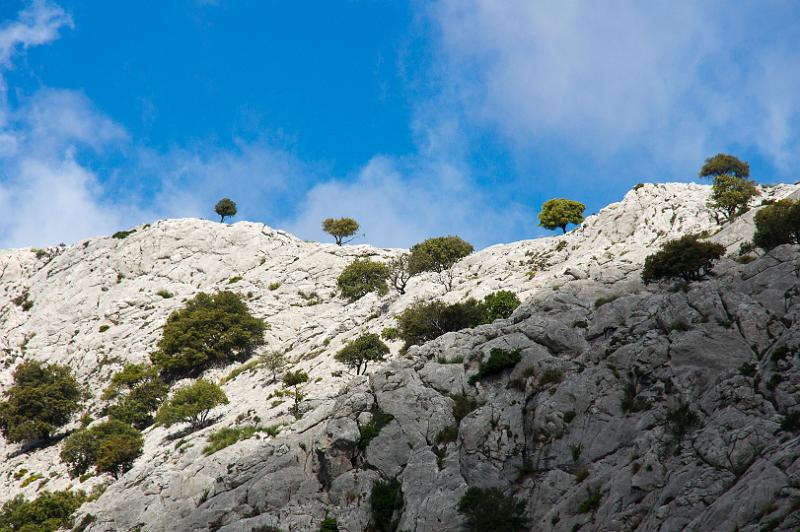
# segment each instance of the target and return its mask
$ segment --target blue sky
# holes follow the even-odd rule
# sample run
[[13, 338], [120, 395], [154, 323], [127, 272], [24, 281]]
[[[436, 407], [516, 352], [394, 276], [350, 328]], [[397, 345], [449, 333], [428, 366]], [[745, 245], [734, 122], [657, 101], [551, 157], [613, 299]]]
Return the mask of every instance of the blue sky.
[[226, 195], [239, 203], [239, 219], [263, 222], [310, 239], [322, 239], [321, 218], [349, 215], [361, 220], [366, 243], [404, 247], [431, 235], [460, 234], [480, 247], [548, 233], [535, 226], [538, 206], [549, 197], [569, 197], [586, 202], [588, 214], [619, 198], [636, 182], [693, 181], [704, 157], [725, 150], [750, 160], [755, 178], [763, 182], [796, 181], [800, 170], [800, 7], [796, 2], [558, 2], [463, 0], [411, 2], [369, 0], [298, 2], [178, 0], [160, 3], [9, 0], [0, 6], [0, 206], [7, 214], [0, 223], [0, 246], [40, 246], [105, 234], [157, 218], [187, 216], [213, 218], [212, 205]]

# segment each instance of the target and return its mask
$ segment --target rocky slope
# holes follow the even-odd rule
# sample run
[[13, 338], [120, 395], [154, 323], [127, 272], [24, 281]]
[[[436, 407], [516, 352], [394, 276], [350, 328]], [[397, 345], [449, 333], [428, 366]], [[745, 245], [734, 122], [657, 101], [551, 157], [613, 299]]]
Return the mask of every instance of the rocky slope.
[[[336, 517], [342, 530], [363, 531], [369, 521], [369, 493], [376, 478], [399, 478], [404, 502], [399, 530], [462, 530], [463, 522], [455, 507], [467, 486], [497, 487], [524, 500], [533, 530], [755, 530], [771, 522], [775, 531], [800, 528], [800, 442], [779, 427], [784, 415], [796, 407], [798, 394], [797, 250], [787, 246], [747, 264], [723, 259], [714, 278], [676, 291], [643, 287], [638, 279], [643, 258], [665, 240], [691, 232], [707, 231], [736, 257], [740, 244], [752, 237], [752, 212], [721, 231], [704, 205], [709, 188], [696, 185], [643, 185], [566, 235], [490, 247], [466, 258], [457, 266], [455, 289], [448, 293], [430, 277], [413, 278], [405, 295], [368, 296], [350, 305], [335, 296], [335, 280], [342, 268], [358, 255], [389, 259], [401, 251], [303, 242], [283, 232], [247, 222], [226, 225], [196, 220], [171, 220], [140, 227], [125, 238], [93, 239], [64, 248], [0, 251], [0, 346], [3, 350], [0, 390], [8, 385], [15, 363], [27, 359], [65, 362], [95, 392], [89, 408], [97, 413], [103, 386], [125, 361], [145, 361], [157, 342], [165, 317], [196, 292], [231, 288], [246, 295], [253, 312], [270, 323], [266, 349], [286, 349], [295, 369], [307, 370], [312, 379], [300, 421], [287, 414], [287, 404], [270, 397], [277, 387], [262, 370], [243, 371], [224, 382], [231, 404], [218, 410], [214, 426], [176, 439], [181, 427], [147, 429], [144, 455], [135, 467], [79, 512], [93, 517], [92, 530], [315, 530], [326, 515]], [[480, 297], [498, 289], [513, 290], [525, 301], [509, 320], [447, 335], [400, 356], [395, 342], [391, 361], [355, 378], [332, 359], [335, 352], [356, 335], [394, 325], [394, 316], [416, 299]], [[73, 485], [88, 490], [111, 479], [71, 480], [58, 460], [58, 447], [28, 452], [0, 440], [0, 500]], [[255, 420], [265, 425], [285, 424], [279, 436], [245, 440], [207, 457], [201, 452], [208, 434], [215, 429]], [[513, 372], [472, 385], [467, 380], [493, 347], [520, 348], [524, 357]], [[478, 407], [460, 422], [456, 440], [437, 444], [437, 435], [455, 424], [452, 395], [473, 397]], [[394, 417], [364, 451], [358, 449], [359, 431], [376, 407]], [[764, 190], [764, 199], [797, 194], [796, 186], [782, 185]], [[218, 381], [237, 368], [233, 366], [208, 373]], [[754, 365], [755, 372], [739, 372], [744, 362]], [[594, 493], [595, 502], [587, 512], [584, 503]], [[687, 407], [695, 416], [676, 416]], [[25, 483], [35, 473], [43, 478]]]

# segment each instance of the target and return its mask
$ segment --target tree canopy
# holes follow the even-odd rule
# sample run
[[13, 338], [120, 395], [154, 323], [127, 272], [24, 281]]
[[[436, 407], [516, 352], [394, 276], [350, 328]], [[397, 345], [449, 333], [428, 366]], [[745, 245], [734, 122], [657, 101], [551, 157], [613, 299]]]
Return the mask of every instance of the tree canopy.
[[228, 198], [224, 198], [219, 200], [215, 206], [215, 212], [221, 217], [219, 222], [223, 222], [226, 217], [231, 217], [237, 215], [237, 207], [235, 202]]
[[753, 241], [756, 246], [769, 250], [783, 244], [800, 244], [800, 202], [784, 199], [763, 208], [755, 214], [754, 220], [756, 228]]
[[207, 368], [249, 358], [256, 347], [264, 345], [264, 333], [267, 327], [264, 321], [251, 315], [247, 306], [238, 294], [228, 291], [222, 291], [211, 295], [202, 293], [187, 302], [183, 308], [174, 312], [167, 318], [157, 350], [150, 357], [165, 378], [170, 379], [198, 375]]
[[64, 490], [55, 492], [45, 491], [40, 494], [33, 500], [26, 500], [23, 495], [18, 495], [4, 503], [0, 512], [0, 532], [53, 532], [60, 529], [71, 529], [73, 524], [71, 516], [87, 499], [85, 492]]
[[86, 472], [92, 466], [99, 473], [111, 473], [115, 478], [131, 468], [134, 462], [142, 454], [143, 438], [140, 431], [123, 422], [113, 419], [92, 427], [78, 430], [72, 434], [65, 440], [59, 457], [69, 466], [71, 476], [77, 476]]
[[347, 266], [344, 269], [337, 279], [337, 285], [343, 297], [351, 301], [357, 300], [370, 292], [376, 292], [380, 295], [385, 295], [388, 291], [387, 280], [390, 274], [389, 267], [384, 264], [364, 258], [355, 260]]
[[452, 289], [453, 277], [452, 267], [461, 259], [472, 253], [474, 249], [472, 245], [457, 236], [451, 235], [450, 236], [436, 237], [425, 240], [412, 246], [408, 260], [407, 271], [410, 275], [414, 275], [425, 272], [435, 272], [438, 276], [439, 280], [447, 290]]
[[336, 244], [341, 246], [344, 243], [349, 242], [359, 229], [359, 224], [356, 220], [346, 217], [336, 219], [332, 218], [323, 219], [322, 226], [323, 231], [334, 237]]
[[679, 278], [689, 281], [699, 280], [709, 273], [713, 266], [714, 261], [718, 260], [725, 252], [725, 247], [720, 244], [700, 241], [698, 235], [686, 235], [681, 238], [664, 243], [659, 251], [646, 257], [642, 274], [642, 280], [646, 284], [656, 281]]
[[389, 348], [380, 338], [377, 334], [367, 333], [350, 342], [335, 355], [335, 359], [349, 367], [356, 369], [356, 375], [360, 374], [366, 371], [368, 362], [373, 361], [382, 361], [389, 352]]
[[565, 234], [567, 224], [579, 224], [583, 222], [583, 214], [585, 210], [585, 205], [577, 201], [561, 198], [558, 198], [549, 200], [543, 204], [540, 212], [538, 216], [541, 227], [552, 230], [560, 227]]
[[699, 173], [700, 177], [712, 178], [724, 175], [728, 175], [741, 178], [747, 178], [750, 174], [749, 163], [741, 161], [737, 157], [723, 153], [719, 153], [711, 157], [707, 158]]
[[221, 388], [212, 382], [204, 379], [199, 379], [193, 383], [182, 387], [174, 393], [173, 397], [165, 402], [159, 409], [156, 415], [156, 423], [168, 427], [174, 424], [184, 422], [190, 423], [192, 428], [200, 428], [206, 424], [209, 413], [217, 406], [229, 403], [229, 399]]
[[149, 426], [153, 421], [153, 414], [168, 395], [169, 387], [159, 376], [155, 368], [141, 364], [126, 364], [123, 369], [112, 377], [111, 383], [104, 392], [103, 399], [117, 399], [107, 410], [109, 417], [130, 424], [139, 429]]
[[745, 178], [727, 174], [725, 174], [714, 177], [711, 197], [707, 203], [707, 206], [715, 210], [719, 223], [720, 215], [727, 221], [732, 222], [739, 215], [746, 211], [752, 198], [758, 195], [759, 193], [754, 182]]
[[84, 393], [68, 367], [55, 364], [45, 364], [35, 361], [27, 361], [18, 365], [13, 374], [13, 385], [4, 392], [5, 401], [0, 402], [0, 430], [8, 442], [30, 442], [43, 439], [47, 440], [56, 429], [68, 423], [74, 414], [80, 410]]

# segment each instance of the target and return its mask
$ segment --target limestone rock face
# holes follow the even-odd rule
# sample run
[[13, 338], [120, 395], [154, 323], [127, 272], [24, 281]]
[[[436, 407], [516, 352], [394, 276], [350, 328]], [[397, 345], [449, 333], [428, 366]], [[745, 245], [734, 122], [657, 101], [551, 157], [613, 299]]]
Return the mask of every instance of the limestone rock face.
[[[3, 350], [0, 390], [8, 386], [16, 363], [31, 359], [68, 364], [92, 394], [87, 408], [97, 418], [103, 406], [100, 396], [111, 375], [127, 361], [146, 362], [168, 314], [198, 292], [230, 289], [244, 294], [253, 313], [270, 323], [265, 350], [286, 350], [294, 368], [310, 373], [300, 420], [288, 414], [289, 400], [274, 396], [279, 387], [264, 368], [234, 372], [240, 365], [208, 371], [206, 377], [221, 381], [231, 404], [218, 409], [213, 426], [181, 436], [182, 427], [146, 429], [144, 454], [122, 478], [71, 479], [58, 459], [58, 446], [27, 452], [0, 439], [0, 503], [20, 493], [33, 498], [44, 482], [24, 482], [32, 472], [43, 476], [49, 489], [106, 487], [101, 497], [78, 510], [90, 531], [317, 530], [325, 516], [336, 518], [341, 530], [364, 531], [370, 523], [370, 494], [376, 481], [397, 477], [403, 494], [398, 531], [457, 531], [465, 528], [457, 503], [469, 486], [496, 487], [524, 501], [531, 530], [741, 530], [797, 530], [800, 526], [800, 441], [783, 421], [800, 403], [800, 253], [786, 245], [752, 261], [738, 260], [740, 244], [752, 238], [752, 211], [730, 225], [718, 226], [706, 206], [708, 186], [664, 184], [639, 186], [567, 235], [493, 246], [465, 258], [456, 266], [454, 290], [446, 292], [433, 276], [413, 277], [405, 294], [370, 295], [350, 304], [336, 295], [336, 277], [349, 262], [362, 255], [385, 261], [404, 250], [303, 242], [286, 233], [244, 221], [231, 225], [194, 220], [168, 220], [141, 227], [125, 238], [96, 238], [67, 247], [0, 251], [0, 346]], [[360, 377], [349, 373], [332, 357], [349, 339], [396, 325], [394, 317], [416, 299], [453, 301], [501, 290], [515, 291], [524, 302], [509, 319], [446, 335], [400, 354], [400, 342], [392, 342], [389, 360]], [[729, 250], [711, 279], [683, 286], [643, 287], [639, 279], [643, 258], [668, 239], [704, 230]], [[202, 451], [210, 431], [243, 423], [282, 426], [277, 437], [263, 433], [205, 457]], [[493, 348], [520, 349], [521, 361], [511, 370], [469, 383]], [[796, 195], [798, 186], [781, 185], [761, 191], [764, 200]], [[379, 417], [386, 423], [368, 443], [361, 437], [365, 427]]]

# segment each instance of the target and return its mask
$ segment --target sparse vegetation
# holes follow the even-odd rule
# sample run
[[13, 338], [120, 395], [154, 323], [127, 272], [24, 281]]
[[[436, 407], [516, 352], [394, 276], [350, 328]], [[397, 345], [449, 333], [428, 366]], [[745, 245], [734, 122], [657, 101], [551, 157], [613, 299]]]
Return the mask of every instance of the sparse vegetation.
[[748, 210], [751, 200], [759, 194], [754, 182], [745, 178], [731, 175], [721, 175], [714, 178], [711, 197], [707, 203], [708, 207], [714, 210], [717, 222], [725, 221], [733, 222], [735, 218]]
[[116, 399], [115, 403], [109, 406], [107, 410], [109, 417], [132, 425], [140, 430], [145, 428], [153, 423], [153, 414], [167, 397], [169, 389], [168, 385], [160, 379], [155, 369], [142, 364], [127, 364], [122, 370], [114, 375], [110, 385], [104, 392], [102, 398], [106, 400]]
[[371, 410], [372, 420], [360, 427], [360, 438], [358, 446], [362, 450], [366, 449], [373, 438], [377, 437], [384, 426], [394, 419], [394, 416], [383, 411], [376, 406]]
[[358, 222], [352, 218], [345, 217], [337, 219], [329, 218], [322, 221], [322, 230], [334, 237], [336, 244], [340, 246], [353, 240], [360, 227]]
[[136, 228], [131, 230], [126, 230], [115, 232], [112, 236], [112, 238], [119, 239], [124, 239], [136, 232]]
[[711, 271], [714, 261], [718, 260], [725, 252], [725, 248], [720, 244], [700, 241], [697, 235], [687, 235], [675, 240], [671, 240], [662, 245], [661, 249], [655, 253], [646, 257], [642, 274], [642, 280], [646, 284], [662, 280], [680, 278], [686, 281], [693, 281], [700, 280]]
[[699, 416], [686, 404], [681, 405], [668, 411], [665, 417], [665, 425], [671, 434], [677, 438], [682, 437], [699, 424], [700, 420]]
[[69, 422], [74, 414], [80, 410], [83, 392], [68, 367], [55, 364], [45, 364], [35, 361], [27, 361], [19, 364], [13, 372], [13, 384], [3, 393], [5, 400], [0, 403], [0, 431], [8, 442], [31, 442], [39, 440], [48, 440], [55, 430]]
[[203, 453], [207, 456], [234, 444], [239, 441], [249, 439], [259, 432], [265, 432], [274, 438], [280, 431], [279, 426], [261, 427], [254, 425], [243, 425], [245, 426], [227, 427], [212, 432], [208, 437], [208, 444], [203, 448]]
[[385, 295], [388, 291], [387, 280], [390, 274], [389, 268], [384, 264], [364, 258], [365, 259], [357, 259], [344, 268], [344, 269], [337, 279], [337, 285], [343, 297], [352, 302], [357, 300], [371, 292], [375, 292], [380, 296]]
[[272, 351], [262, 355], [261, 360], [263, 365], [271, 374], [271, 382], [273, 383], [277, 381], [277, 374], [282, 368], [286, 366], [288, 362], [284, 353], [280, 351]]
[[484, 315], [484, 322], [490, 323], [498, 319], [505, 319], [509, 317], [520, 304], [519, 298], [512, 292], [504, 290], [489, 294], [483, 299]]
[[156, 292], [156, 296], [157, 295], [165, 299], [168, 299], [173, 297], [172, 293], [165, 289], [161, 289]]
[[600, 506], [602, 500], [603, 494], [601, 487], [589, 485], [587, 488], [587, 496], [578, 506], [578, 513], [584, 513], [595, 512]]
[[509, 496], [505, 496], [502, 491], [497, 488], [490, 488], [484, 489], [470, 486], [459, 501], [458, 511], [466, 517], [466, 530], [473, 532], [495, 532], [501, 530], [505, 532], [522, 532], [528, 529], [528, 520], [525, 516], [525, 501]]
[[413, 275], [409, 270], [409, 254], [403, 254], [391, 260], [388, 265], [389, 271], [389, 280], [392, 286], [401, 295], [405, 293], [406, 286]]

